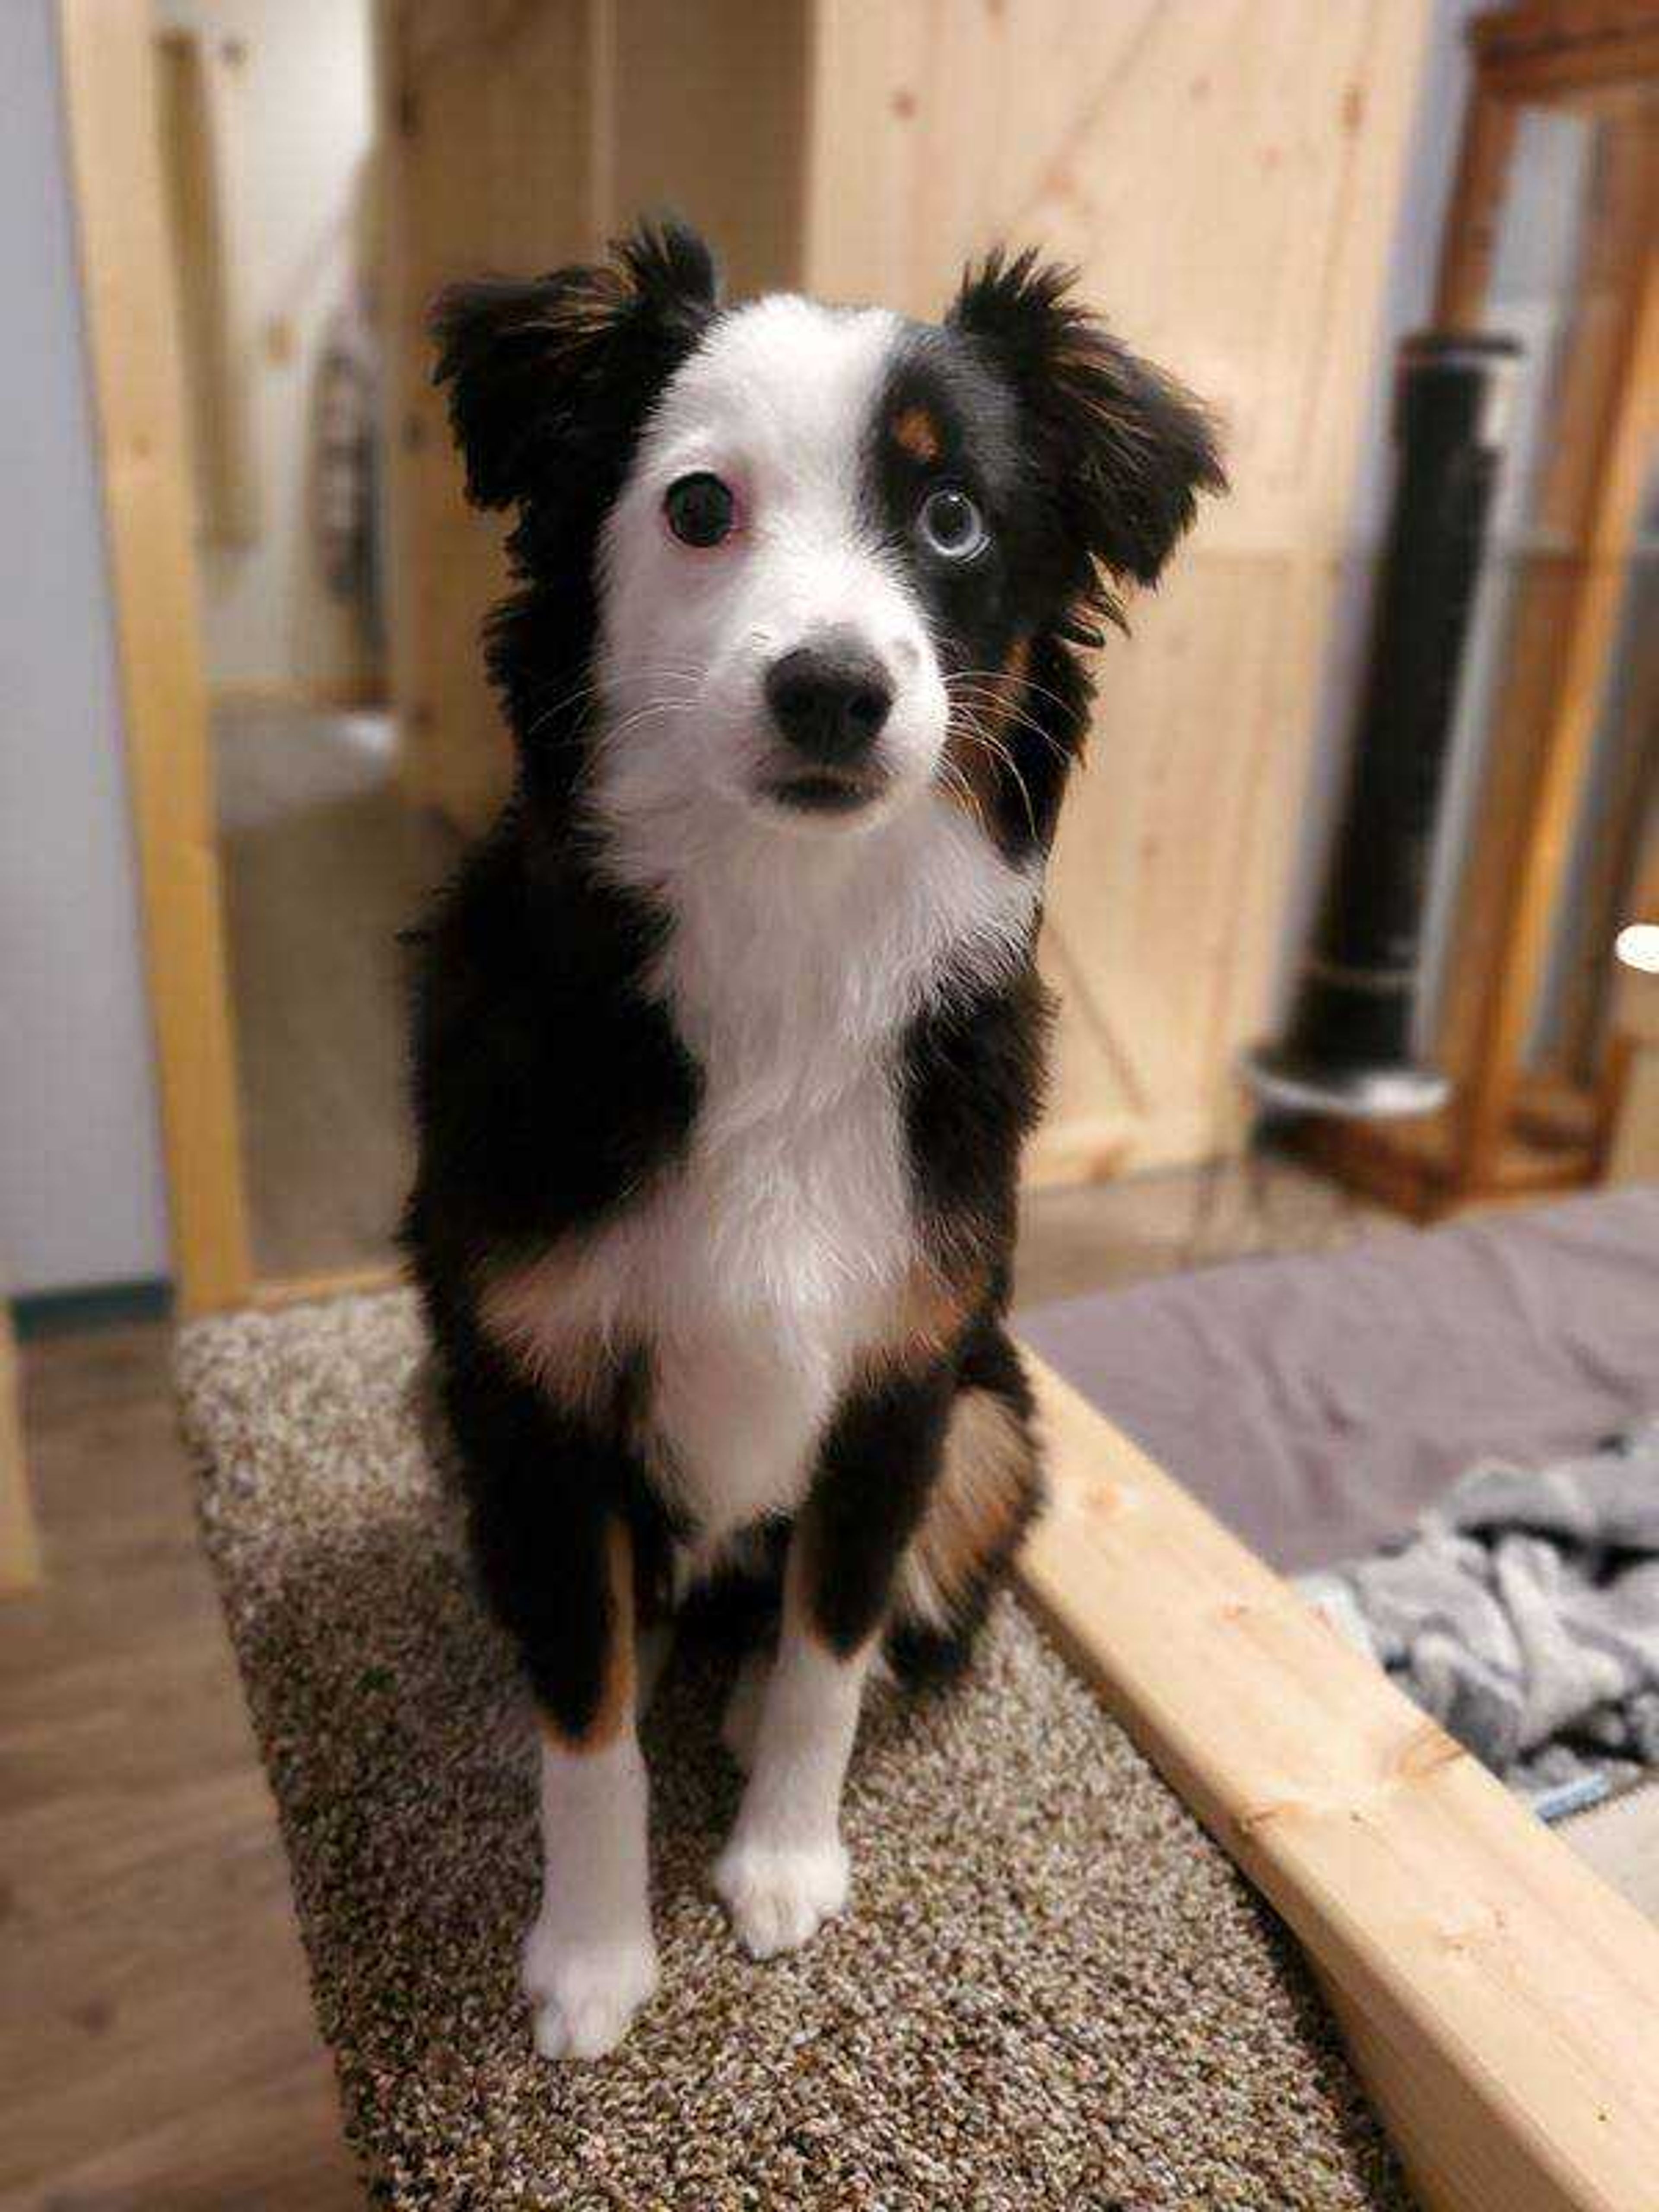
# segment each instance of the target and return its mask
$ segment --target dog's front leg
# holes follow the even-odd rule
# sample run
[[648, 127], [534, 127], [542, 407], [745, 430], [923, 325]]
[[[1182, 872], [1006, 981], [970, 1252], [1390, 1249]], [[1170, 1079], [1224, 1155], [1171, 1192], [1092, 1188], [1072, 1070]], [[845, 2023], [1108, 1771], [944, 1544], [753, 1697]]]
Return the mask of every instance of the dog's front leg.
[[847, 1903], [850, 1869], [840, 1832], [841, 1794], [857, 1729], [863, 1685], [879, 1641], [896, 1567], [937, 1471], [952, 1384], [945, 1374], [931, 1374], [863, 1390], [846, 1401], [832, 1425], [811, 1494], [790, 1546], [778, 1651], [762, 1698], [749, 1778], [734, 1830], [714, 1870], [714, 1881], [745, 1948], [759, 1959], [801, 1945]]
[[[631, 1542], [621, 1522], [612, 1518], [598, 1532], [597, 1557], [548, 1565], [560, 1618], [548, 1626], [561, 1649], [530, 1652], [541, 1724], [539, 1797], [544, 1850], [543, 1899], [522, 1948], [522, 1981], [534, 2009], [536, 2045], [544, 2057], [593, 2057], [612, 2050], [657, 1985], [657, 1960], [649, 1917], [647, 1855], [647, 1778], [635, 1731], [636, 1666]], [[572, 1566], [582, 1586], [572, 1587]]]

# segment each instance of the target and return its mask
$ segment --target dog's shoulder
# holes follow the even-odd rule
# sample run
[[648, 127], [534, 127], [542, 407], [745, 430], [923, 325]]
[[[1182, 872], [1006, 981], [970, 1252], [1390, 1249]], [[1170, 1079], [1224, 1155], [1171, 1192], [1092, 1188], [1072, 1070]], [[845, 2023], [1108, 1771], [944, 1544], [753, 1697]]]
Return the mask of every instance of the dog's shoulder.
[[1000, 1264], [1012, 1233], [1020, 1145], [1042, 1115], [1053, 1002], [1030, 955], [1012, 972], [984, 978], [959, 977], [914, 1018], [903, 1039], [902, 1097], [915, 1202], [925, 1233], [945, 1260], [981, 1270], [988, 1261]]
[[683, 1145], [694, 1119], [702, 1079], [662, 1005], [644, 988], [644, 973], [659, 943], [661, 923], [644, 902], [604, 884], [564, 857], [538, 855], [511, 816], [472, 854], [439, 896], [417, 939], [412, 1084], [421, 1159], [410, 1228], [441, 1212], [476, 1248], [550, 1237], [601, 1218]]

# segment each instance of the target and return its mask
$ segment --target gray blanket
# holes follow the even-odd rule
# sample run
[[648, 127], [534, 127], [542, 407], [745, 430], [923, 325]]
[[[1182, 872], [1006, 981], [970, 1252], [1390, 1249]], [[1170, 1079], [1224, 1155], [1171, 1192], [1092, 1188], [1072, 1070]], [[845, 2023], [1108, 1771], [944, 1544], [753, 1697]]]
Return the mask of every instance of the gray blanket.
[[1299, 1585], [1343, 1633], [1388, 1668], [1413, 1698], [1512, 1786], [1537, 1799], [1594, 1774], [1616, 1778], [1659, 1761], [1659, 1419], [1615, 1446], [1534, 1472], [1484, 1463], [1464, 1474], [1404, 1542], [1375, 1556], [1304, 1577]]

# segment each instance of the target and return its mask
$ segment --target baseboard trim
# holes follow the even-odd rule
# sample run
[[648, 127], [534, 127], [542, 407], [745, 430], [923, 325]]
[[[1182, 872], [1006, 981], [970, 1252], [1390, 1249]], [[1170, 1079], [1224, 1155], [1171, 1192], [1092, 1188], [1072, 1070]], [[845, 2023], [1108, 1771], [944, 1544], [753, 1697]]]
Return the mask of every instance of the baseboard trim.
[[174, 1286], [170, 1279], [154, 1277], [22, 1294], [9, 1301], [13, 1323], [18, 1342], [27, 1342], [76, 1332], [171, 1319], [174, 1310]]

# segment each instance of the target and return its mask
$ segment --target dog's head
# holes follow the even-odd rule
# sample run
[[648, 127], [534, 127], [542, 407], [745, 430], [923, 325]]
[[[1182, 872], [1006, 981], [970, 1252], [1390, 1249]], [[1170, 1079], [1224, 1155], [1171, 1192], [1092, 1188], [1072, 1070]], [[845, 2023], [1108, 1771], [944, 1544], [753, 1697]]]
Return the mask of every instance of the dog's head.
[[726, 307], [702, 241], [672, 226], [636, 234], [605, 266], [457, 288], [439, 304], [440, 366], [475, 501], [519, 511], [514, 556], [526, 587], [499, 620], [494, 653], [532, 787], [600, 779], [613, 808], [685, 825], [734, 817], [777, 834], [855, 835], [930, 796], [965, 805], [1008, 849], [1045, 845], [1085, 722], [1089, 688], [1076, 652], [1118, 615], [1118, 587], [1153, 582], [1193, 514], [1196, 493], [1223, 483], [1210, 426], [1194, 402], [1072, 301], [1066, 272], [1000, 253], [968, 276], [941, 325], [779, 295]]

